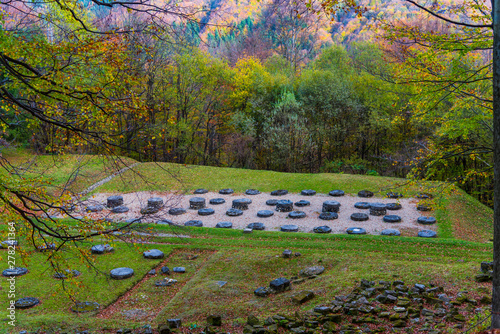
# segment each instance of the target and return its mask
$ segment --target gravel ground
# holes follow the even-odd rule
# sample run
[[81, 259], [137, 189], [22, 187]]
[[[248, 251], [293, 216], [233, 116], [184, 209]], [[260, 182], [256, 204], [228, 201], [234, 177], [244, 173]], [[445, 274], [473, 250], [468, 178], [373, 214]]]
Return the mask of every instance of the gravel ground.
[[[423, 215], [432, 215], [432, 211], [427, 214], [416, 210], [418, 200], [413, 198], [390, 199], [386, 198], [363, 198], [347, 195], [340, 197], [333, 197], [326, 194], [317, 194], [313, 196], [304, 196], [300, 194], [289, 194], [282, 196], [271, 196], [268, 192], [255, 195], [235, 194], [227, 195], [211, 192], [199, 195], [182, 195], [165, 192], [137, 192], [122, 195], [124, 199], [124, 205], [130, 209], [127, 213], [119, 214], [112, 214], [107, 208], [100, 212], [89, 214], [93, 219], [106, 217], [110, 217], [116, 220], [123, 220], [140, 217], [140, 209], [146, 206], [148, 198], [159, 197], [164, 200], [165, 206], [160, 212], [142, 221], [156, 221], [160, 219], [168, 219], [177, 224], [181, 225], [190, 220], [201, 220], [204, 227], [215, 227], [218, 222], [231, 222], [234, 229], [243, 229], [250, 223], [259, 222], [263, 223], [267, 231], [279, 231], [281, 226], [291, 224], [299, 226], [299, 232], [312, 232], [314, 227], [327, 225], [332, 229], [332, 233], [344, 233], [350, 227], [360, 227], [365, 229], [367, 233], [377, 235], [383, 230], [390, 228], [415, 231], [427, 229], [436, 230], [436, 225], [422, 225], [417, 223], [417, 218]], [[350, 220], [351, 214], [358, 212], [369, 214], [369, 210], [362, 210], [354, 207], [355, 202], [384, 203], [392, 203], [399, 202], [403, 208], [399, 210], [387, 210], [387, 215], [397, 215], [401, 217], [401, 223], [383, 223], [383, 216], [377, 216], [369, 215], [369, 220], [359, 222]], [[302, 207], [294, 206], [294, 210], [304, 211], [307, 217], [298, 219], [292, 219], [288, 217], [288, 212], [277, 212], [274, 206], [265, 205], [268, 199], [297, 201], [306, 200], [310, 202], [310, 206]], [[337, 201], [341, 204], [337, 219], [326, 221], [318, 218], [322, 210], [323, 201]], [[206, 199], [206, 207], [214, 209], [215, 213], [208, 216], [199, 216], [197, 210], [189, 209], [189, 200], [193, 197], [202, 197]], [[243, 198], [252, 199], [251, 203], [241, 216], [231, 217], [226, 215], [226, 211], [231, 208], [233, 200]], [[98, 193], [82, 205], [99, 203], [106, 206], [106, 198], [113, 194]], [[187, 213], [175, 216], [168, 214], [169, 208], [185, 208]], [[272, 210], [274, 215], [267, 218], [261, 218], [256, 215], [259, 210]], [[222, 198], [227, 202], [219, 205], [209, 205], [209, 199]]]

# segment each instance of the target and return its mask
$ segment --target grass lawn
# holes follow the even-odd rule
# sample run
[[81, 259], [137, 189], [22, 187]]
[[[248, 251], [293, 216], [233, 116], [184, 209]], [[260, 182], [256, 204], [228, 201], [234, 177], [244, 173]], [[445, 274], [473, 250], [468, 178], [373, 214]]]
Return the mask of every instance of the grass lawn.
[[[204, 228], [177, 228], [155, 227], [156, 232], [189, 234], [191, 238], [154, 237], [149, 240], [159, 244], [131, 244], [116, 242], [114, 253], [95, 256], [95, 265], [105, 274], [111, 269], [124, 266], [134, 268], [135, 276], [125, 280], [111, 280], [78, 262], [76, 254], [63, 253], [71, 269], [79, 269], [83, 274], [67, 283], [73, 298], [82, 301], [96, 301], [106, 310], [100, 313], [75, 314], [69, 310], [73, 302], [61, 289], [61, 281], [51, 278], [54, 272], [44, 260], [46, 253], [31, 252], [28, 261], [29, 273], [17, 279], [18, 297], [32, 296], [40, 299], [42, 304], [30, 309], [17, 311], [19, 329], [47, 329], [62, 328], [66, 330], [115, 328], [139, 328], [147, 324], [154, 326], [171, 318], [182, 318], [184, 323], [203, 327], [207, 314], [221, 314], [227, 323], [236, 331], [251, 312], [263, 318], [279, 313], [292, 314], [305, 311], [332, 300], [335, 295], [349, 293], [361, 279], [376, 280], [388, 280], [403, 279], [407, 285], [432, 282], [444, 287], [447, 292], [455, 293], [463, 288], [477, 294], [479, 286], [491, 289], [490, 283], [477, 283], [472, 279], [478, 271], [479, 263], [491, 259], [492, 247], [488, 244], [448, 239], [423, 240], [418, 238], [336, 235], [325, 235], [255, 231], [251, 234], [242, 234], [241, 231]], [[273, 278], [296, 276], [302, 268], [319, 264], [325, 267], [325, 273], [313, 280], [306, 280], [303, 284], [294, 286], [293, 290], [266, 298], [258, 298], [252, 293], [257, 287], [267, 286]], [[177, 279], [178, 283], [170, 287], [155, 287], [154, 282], [163, 278], [161, 274], [151, 276], [146, 273], [153, 268], [166, 265], [171, 269], [176, 266], [186, 266], [186, 274], [171, 273], [168, 277]], [[290, 295], [301, 290], [312, 290], [317, 294], [314, 299], [302, 305], [291, 303]], [[162, 250], [167, 256], [162, 260], [147, 260], [142, 257], [142, 251], [153, 248]], [[279, 256], [286, 247], [302, 256], [285, 259]], [[5, 292], [8, 283], [4, 277], [0, 286]], [[9, 329], [4, 321], [0, 325], [7, 334]], [[5, 263], [5, 251], [0, 251], [0, 255]], [[220, 288], [218, 281], [228, 282]], [[141, 314], [137, 319], [129, 314]], [[89, 243], [80, 248], [89, 249]]]

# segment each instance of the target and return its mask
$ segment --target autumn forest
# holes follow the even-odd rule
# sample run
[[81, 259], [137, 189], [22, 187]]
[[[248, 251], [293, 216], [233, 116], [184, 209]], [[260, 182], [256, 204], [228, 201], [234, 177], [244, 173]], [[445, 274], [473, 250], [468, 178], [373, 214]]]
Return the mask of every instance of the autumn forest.
[[[0, 8], [0, 146], [20, 145], [43, 154], [78, 153], [115, 154], [140, 160], [307, 173], [327, 172], [393, 176], [454, 182], [487, 205], [492, 204], [492, 181], [491, 30], [450, 24], [407, 2], [376, 0], [365, 1], [359, 10], [347, 7], [324, 13], [321, 3], [284, 0], [263, 1], [210, 0], [178, 3], [162, 2], [141, 6], [125, 2], [112, 5], [105, 1], [3, 2]], [[481, 2], [467, 1], [465, 6], [451, 1], [435, 2], [428, 6], [434, 11], [465, 22], [485, 24], [491, 19], [489, 7]]]

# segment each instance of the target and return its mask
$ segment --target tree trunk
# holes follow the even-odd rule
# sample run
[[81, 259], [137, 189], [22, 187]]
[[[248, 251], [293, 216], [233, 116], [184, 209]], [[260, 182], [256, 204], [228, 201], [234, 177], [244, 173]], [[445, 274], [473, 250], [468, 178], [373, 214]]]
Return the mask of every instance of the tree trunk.
[[496, 329], [500, 328], [500, 0], [492, 0], [493, 32], [494, 36], [493, 45], [493, 107], [494, 120], [493, 122], [494, 132], [494, 220], [494, 248], [493, 252], [494, 266], [493, 281], [492, 304], [492, 319], [491, 325], [492, 329]]

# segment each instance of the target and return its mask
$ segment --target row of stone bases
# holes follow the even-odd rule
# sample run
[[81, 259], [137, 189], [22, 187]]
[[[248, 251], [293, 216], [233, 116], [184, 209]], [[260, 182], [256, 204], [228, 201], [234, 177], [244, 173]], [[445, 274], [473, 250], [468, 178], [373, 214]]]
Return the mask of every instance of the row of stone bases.
[[[399, 210], [403, 207], [398, 203], [379, 203], [357, 202], [353, 207], [363, 210], [369, 210], [369, 214], [373, 216], [384, 216], [383, 221], [391, 224], [401, 222], [401, 217], [394, 214], [387, 215], [387, 210], [394, 211]], [[299, 207], [310, 206], [310, 201], [301, 200], [294, 203], [289, 200], [281, 200], [271, 199], [266, 201], [266, 205], [275, 206], [275, 211], [282, 212], [289, 212], [288, 218], [293, 219], [306, 218], [306, 213], [299, 210], [294, 210], [294, 206]], [[337, 219], [341, 204], [336, 201], [325, 201], [322, 206], [322, 211], [318, 218], [322, 220], [332, 220]], [[208, 216], [215, 213], [214, 209], [206, 207], [206, 199], [201, 197], [194, 197], [189, 200], [189, 209], [198, 210], [199, 216]], [[232, 209], [226, 210], [226, 215], [232, 217], [241, 216], [251, 203], [251, 199], [244, 198], [232, 200]], [[107, 206], [115, 213], [127, 212], [128, 208], [123, 205], [123, 197], [114, 195], [107, 198]], [[140, 210], [142, 214], [150, 214], [157, 213], [163, 206], [163, 201], [160, 197], [149, 198], [147, 207]], [[349, 218], [356, 222], [367, 221], [371, 217], [366, 213], [353, 213]], [[435, 217], [422, 216], [417, 219], [417, 223], [424, 225], [431, 225], [436, 223]], [[417, 237], [432, 238], [438, 237], [436, 232], [431, 230], [422, 230], [417, 233]], [[253, 230], [265, 230], [265, 225], [261, 223], [250, 223], [244, 232], [249, 233]], [[298, 225], [288, 224], [280, 227], [281, 232], [298, 232]], [[351, 227], [345, 231], [349, 234], [367, 234], [366, 230], [361, 227]], [[401, 236], [400, 231], [393, 228], [382, 230], [381, 235], [392, 236]], [[268, 218], [274, 215], [273, 210], [261, 210], [256, 213], [258, 218]], [[331, 233], [332, 229], [328, 226], [318, 226], [313, 229], [313, 233]], [[181, 215], [187, 212], [185, 208], [170, 208], [168, 214], [175, 216]], [[199, 220], [189, 220], [184, 223], [185, 226], [196, 227], [203, 227], [203, 222]], [[209, 199], [209, 205], [219, 205], [227, 202], [222, 198]], [[225, 221], [217, 223], [216, 228], [232, 228], [232, 222]], [[344, 190], [331, 190], [328, 195], [336, 197], [344, 196]], [[359, 197], [368, 198], [374, 195], [371, 191], [363, 190], [358, 193]], [[282, 196], [288, 194], [288, 190], [277, 190], [270, 193], [274, 196]], [[389, 198], [401, 198], [403, 194], [391, 192], [385, 195]], [[300, 193], [305, 196], [313, 196], [317, 192], [313, 190], [304, 190]], [[431, 211], [430, 207], [426, 205], [417, 205], [417, 211]], [[258, 195], [260, 191], [253, 189], [248, 189], [244, 194], [251, 195]], [[226, 195], [234, 193], [233, 189], [222, 189], [218, 193]], [[193, 194], [203, 194], [208, 193], [208, 189], [196, 189]], [[431, 195], [425, 194], [417, 194], [417, 199], [429, 199]], [[164, 219], [157, 222], [161, 224], [174, 224], [169, 219]]]
[[[394, 332], [394, 328], [399, 328], [408, 333], [425, 332], [431, 334], [447, 333], [450, 327], [459, 332], [469, 314], [480, 313], [488, 309], [491, 299], [488, 289], [483, 287], [477, 290], [483, 295], [477, 300], [471, 297], [468, 291], [460, 291], [454, 295], [445, 293], [444, 289], [431, 283], [407, 285], [402, 280], [373, 282], [363, 279], [358, 286], [354, 288], [350, 294], [337, 296], [329, 303], [317, 306], [303, 313], [296, 312], [295, 316], [278, 314], [262, 320], [253, 315], [249, 315], [242, 332], [248, 334], [292, 333], [301, 334], [334, 333], [350, 334], [359, 333], [385, 333]], [[298, 275], [289, 279], [283, 277], [272, 280], [267, 287], [262, 287], [255, 290], [254, 294], [259, 297], [266, 297], [271, 294], [278, 294], [289, 290], [308, 279], [313, 279], [324, 272], [325, 268], [321, 266], [313, 266], [301, 270]], [[204, 333], [208, 334], [223, 333], [220, 328], [223, 324], [223, 317], [217, 313], [207, 317]], [[181, 319], [169, 319], [166, 324], [158, 325], [159, 334], [178, 333], [182, 325]], [[303, 290], [290, 295], [291, 301], [299, 306], [315, 298], [314, 291]], [[281, 256], [288, 258], [301, 255], [286, 249]], [[491, 269], [488, 262], [483, 262], [481, 266], [482, 270]], [[481, 309], [480, 304], [485, 305]]]

